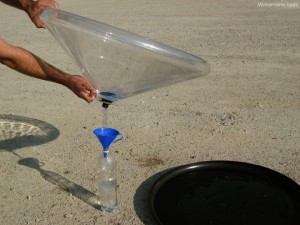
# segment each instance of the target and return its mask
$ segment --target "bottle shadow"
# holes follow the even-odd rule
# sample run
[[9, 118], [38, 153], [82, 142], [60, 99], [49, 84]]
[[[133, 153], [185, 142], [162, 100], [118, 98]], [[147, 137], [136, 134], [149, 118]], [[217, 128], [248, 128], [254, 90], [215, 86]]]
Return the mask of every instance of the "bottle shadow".
[[57, 139], [60, 133], [58, 129], [52, 125], [43, 121], [31, 118], [13, 115], [0, 115], [0, 151], [7, 152], [11, 153], [18, 158], [18, 164], [34, 169], [38, 170], [43, 178], [54, 185], [69, 193], [96, 209], [100, 210], [98, 203], [98, 196], [92, 192], [73, 182], [55, 172], [45, 170], [41, 168], [44, 164], [37, 159], [33, 158], [24, 158], [19, 154], [15, 151], [22, 148], [35, 146], [43, 144]]
[[41, 176], [46, 180], [54, 185], [71, 194], [84, 202], [89, 205], [98, 210], [101, 210], [100, 206], [98, 203], [98, 196], [94, 193], [71, 181], [57, 173], [50, 171], [45, 170], [41, 168], [39, 160], [38, 160], [34, 158], [23, 158], [18, 161], [18, 164], [29, 167], [30, 168], [35, 169], [40, 172]]

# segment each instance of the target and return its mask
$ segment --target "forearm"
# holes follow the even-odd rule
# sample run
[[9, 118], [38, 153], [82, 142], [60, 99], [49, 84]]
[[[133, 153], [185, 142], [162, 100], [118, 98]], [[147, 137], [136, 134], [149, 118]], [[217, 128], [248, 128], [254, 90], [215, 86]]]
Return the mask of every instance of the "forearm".
[[54, 82], [66, 85], [68, 79], [70, 75], [67, 74], [52, 66], [33, 54], [24, 49], [18, 47], [12, 46], [7, 44], [2, 50], [5, 54], [0, 55], [0, 59], [1, 63], [19, 72], [27, 75], [33, 77]]

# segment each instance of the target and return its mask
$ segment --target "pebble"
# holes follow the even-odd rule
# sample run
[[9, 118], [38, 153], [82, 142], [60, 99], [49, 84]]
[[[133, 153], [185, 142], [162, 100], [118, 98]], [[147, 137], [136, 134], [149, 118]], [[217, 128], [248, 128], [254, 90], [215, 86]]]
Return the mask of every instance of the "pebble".
[[71, 214], [66, 214], [65, 213], [64, 218], [72, 218], [74, 216]]
[[27, 201], [28, 200], [31, 200], [31, 196], [26, 196]]

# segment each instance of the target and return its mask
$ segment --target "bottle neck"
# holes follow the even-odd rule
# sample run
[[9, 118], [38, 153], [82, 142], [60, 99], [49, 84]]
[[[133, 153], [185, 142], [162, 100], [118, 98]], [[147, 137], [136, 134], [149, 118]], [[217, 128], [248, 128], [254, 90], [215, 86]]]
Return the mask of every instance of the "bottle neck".
[[104, 158], [108, 158], [109, 154], [109, 150], [107, 149], [105, 150], [103, 150], [103, 156]]

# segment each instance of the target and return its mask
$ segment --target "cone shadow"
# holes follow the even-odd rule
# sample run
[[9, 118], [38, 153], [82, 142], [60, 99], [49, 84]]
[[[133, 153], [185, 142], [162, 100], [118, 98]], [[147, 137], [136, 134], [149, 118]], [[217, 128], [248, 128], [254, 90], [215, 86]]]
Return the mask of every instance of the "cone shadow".
[[0, 115], [0, 151], [7, 151], [12, 152], [15, 150], [27, 147], [40, 145], [54, 140], [58, 137], [60, 133], [58, 129], [52, 125], [43, 121], [31, 118], [13, 115]]

